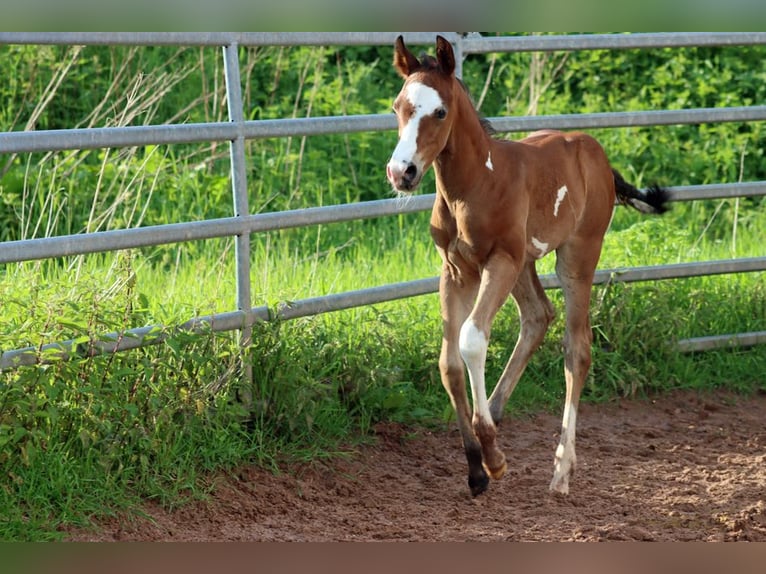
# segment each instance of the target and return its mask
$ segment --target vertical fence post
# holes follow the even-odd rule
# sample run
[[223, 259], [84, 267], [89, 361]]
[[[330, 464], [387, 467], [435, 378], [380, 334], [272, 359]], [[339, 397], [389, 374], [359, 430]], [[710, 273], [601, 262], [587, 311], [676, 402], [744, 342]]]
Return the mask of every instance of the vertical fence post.
[[[249, 410], [253, 406], [253, 381], [252, 366], [245, 358], [245, 350], [251, 344], [252, 336], [250, 272], [250, 236], [248, 232], [235, 236], [235, 249], [237, 284], [237, 308], [243, 315], [242, 327], [239, 332], [240, 354], [240, 366], [245, 385], [240, 391], [240, 398]], [[249, 216], [249, 208], [244, 135], [240, 132], [230, 143], [230, 154], [234, 217]], [[235, 41], [223, 47], [228, 112], [230, 121], [242, 127], [244, 120], [239, 60], [239, 46]]]
[[455, 60], [455, 74], [457, 78], [462, 80], [463, 74], [463, 62], [464, 58], [463, 45], [463, 39], [462, 35], [459, 35], [453, 45]]

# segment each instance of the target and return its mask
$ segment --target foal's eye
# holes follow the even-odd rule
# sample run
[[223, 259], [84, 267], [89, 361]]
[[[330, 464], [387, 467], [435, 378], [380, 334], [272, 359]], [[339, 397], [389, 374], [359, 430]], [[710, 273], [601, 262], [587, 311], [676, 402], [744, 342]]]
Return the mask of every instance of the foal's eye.
[[434, 115], [437, 119], [442, 120], [446, 117], [447, 113], [446, 109], [442, 108], [438, 108], [434, 113]]

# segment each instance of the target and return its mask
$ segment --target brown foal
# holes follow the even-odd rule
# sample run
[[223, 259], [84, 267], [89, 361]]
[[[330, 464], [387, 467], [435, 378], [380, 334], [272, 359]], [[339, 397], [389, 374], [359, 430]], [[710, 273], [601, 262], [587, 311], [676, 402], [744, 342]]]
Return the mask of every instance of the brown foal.
[[[400, 137], [386, 168], [388, 180], [397, 192], [414, 192], [428, 168], [433, 165], [436, 182], [436, 196], [431, 219], [431, 234], [443, 261], [440, 285], [443, 336], [439, 366], [441, 378], [455, 410], [468, 463], [468, 483], [473, 496], [485, 491], [491, 478], [500, 479], [507, 470], [505, 455], [496, 444], [496, 425], [501, 420], [505, 406], [534, 351], [540, 346], [555, 312], [541, 285], [534, 262], [552, 251], [556, 251], [556, 271], [565, 297], [566, 325], [564, 339], [566, 396], [560, 440], [555, 456], [551, 490], [566, 494], [576, 464], [575, 435], [578, 402], [591, 362], [591, 333], [589, 310], [592, 281], [616, 201], [648, 213], [663, 213], [669, 193], [656, 185], [643, 192], [625, 182], [611, 166], [599, 142], [584, 133], [565, 133], [549, 130], [537, 132], [520, 141], [494, 140], [486, 123], [479, 117], [467, 92], [454, 74], [455, 60], [451, 43], [437, 36], [436, 58], [424, 56], [419, 60], [407, 49], [400, 35], [395, 44], [394, 67], [406, 81], [394, 104]], [[496, 387], [488, 399], [485, 384], [485, 359], [493, 319], [510, 294], [517, 304], [521, 325], [518, 341]], [[473, 407], [471, 414], [465, 383], [464, 364], [469, 376]]]

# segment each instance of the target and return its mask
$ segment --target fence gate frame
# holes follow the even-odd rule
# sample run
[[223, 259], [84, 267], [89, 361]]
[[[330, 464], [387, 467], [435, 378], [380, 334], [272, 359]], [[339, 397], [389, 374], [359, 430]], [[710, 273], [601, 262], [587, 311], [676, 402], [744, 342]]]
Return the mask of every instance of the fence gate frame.
[[[0, 32], [0, 44], [56, 45], [189, 46], [222, 48], [229, 122], [6, 132], [0, 132], [0, 154], [224, 141], [229, 142], [233, 213], [232, 217], [0, 243], [0, 264], [86, 254], [222, 237], [235, 238], [237, 310], [191, 318], [176, 328], [195, 332], [238, 330], [240, 346], [245, 349], [252, 341], [252, 326], [256, 321], [285, 320], [438, 292], [438, 276], [310, 298], [279, 305], [275, 311], [265, 306], [253, 306], [250, 279], [250, 236], [267, 231], [424, 211], [432, 207], [435, 194], [416, 195], [406, 204], [390, 199], [259, 214], [249, 214], [245, 143], [248, 139], [396, 130], [394, 114], [381, 114], [247, 121], [244, 114], [238, 48], [259, 46], [392, 45], [397, 34], [380, 32], [286, 33], [108, 32]], [[698, 46], [766, 45], [766, 33], [661, 33], [496, 37], [442, 32], [455, 48], [458, 75], [462, 75], [462, 62], [468, 55], [495, 52], [671, 48]], [[522, 132], [544, 129], [586, 129], [704, 123], [766, 121], [766, 105], [755, 106], [488, 118], [498, 132]], [[1, 352], [0, 371], [82, 356], [116, 352], [162, 342], [165, 326], [151, 325], [105, 335], [86, 347], [72, 340]], [[747, 258], [598, 270], [593, 284], [658, 280], [766, 270], [766, 256]], [[669, 187], [672, 202], [766, 195], [766, 181]], [[680, 353], [766, 343], [766, 331], [695, 337], [675, 342]], [[403, 33], [410, 45], [432, 45], [436, 33]], [[540, 276], [545, 289], [559, 288], [558, 278], [552, 274]], [[252, 382], [252, 370], [245, 365], [244, 378]]]

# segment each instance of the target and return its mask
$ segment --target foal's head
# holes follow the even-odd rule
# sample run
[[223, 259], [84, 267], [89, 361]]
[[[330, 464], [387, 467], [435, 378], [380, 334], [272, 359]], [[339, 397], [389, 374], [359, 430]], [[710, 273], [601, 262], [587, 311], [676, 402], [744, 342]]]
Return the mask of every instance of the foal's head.
[[453, 125], [456, 93], [460, 86], [454, 75], [455, 59], [451, 44], [443, 37], [437, 35], [436, 58], [424, 55], [419, 61], [405, 45], [400, 35], [395, 42], [394, 66], [405, 82], [393, 105], [398, 121], [399, 141], [387, 166], [387, 178], [397, 192], [410, 192], [416, 189], [423, 175], [445, 146]]

